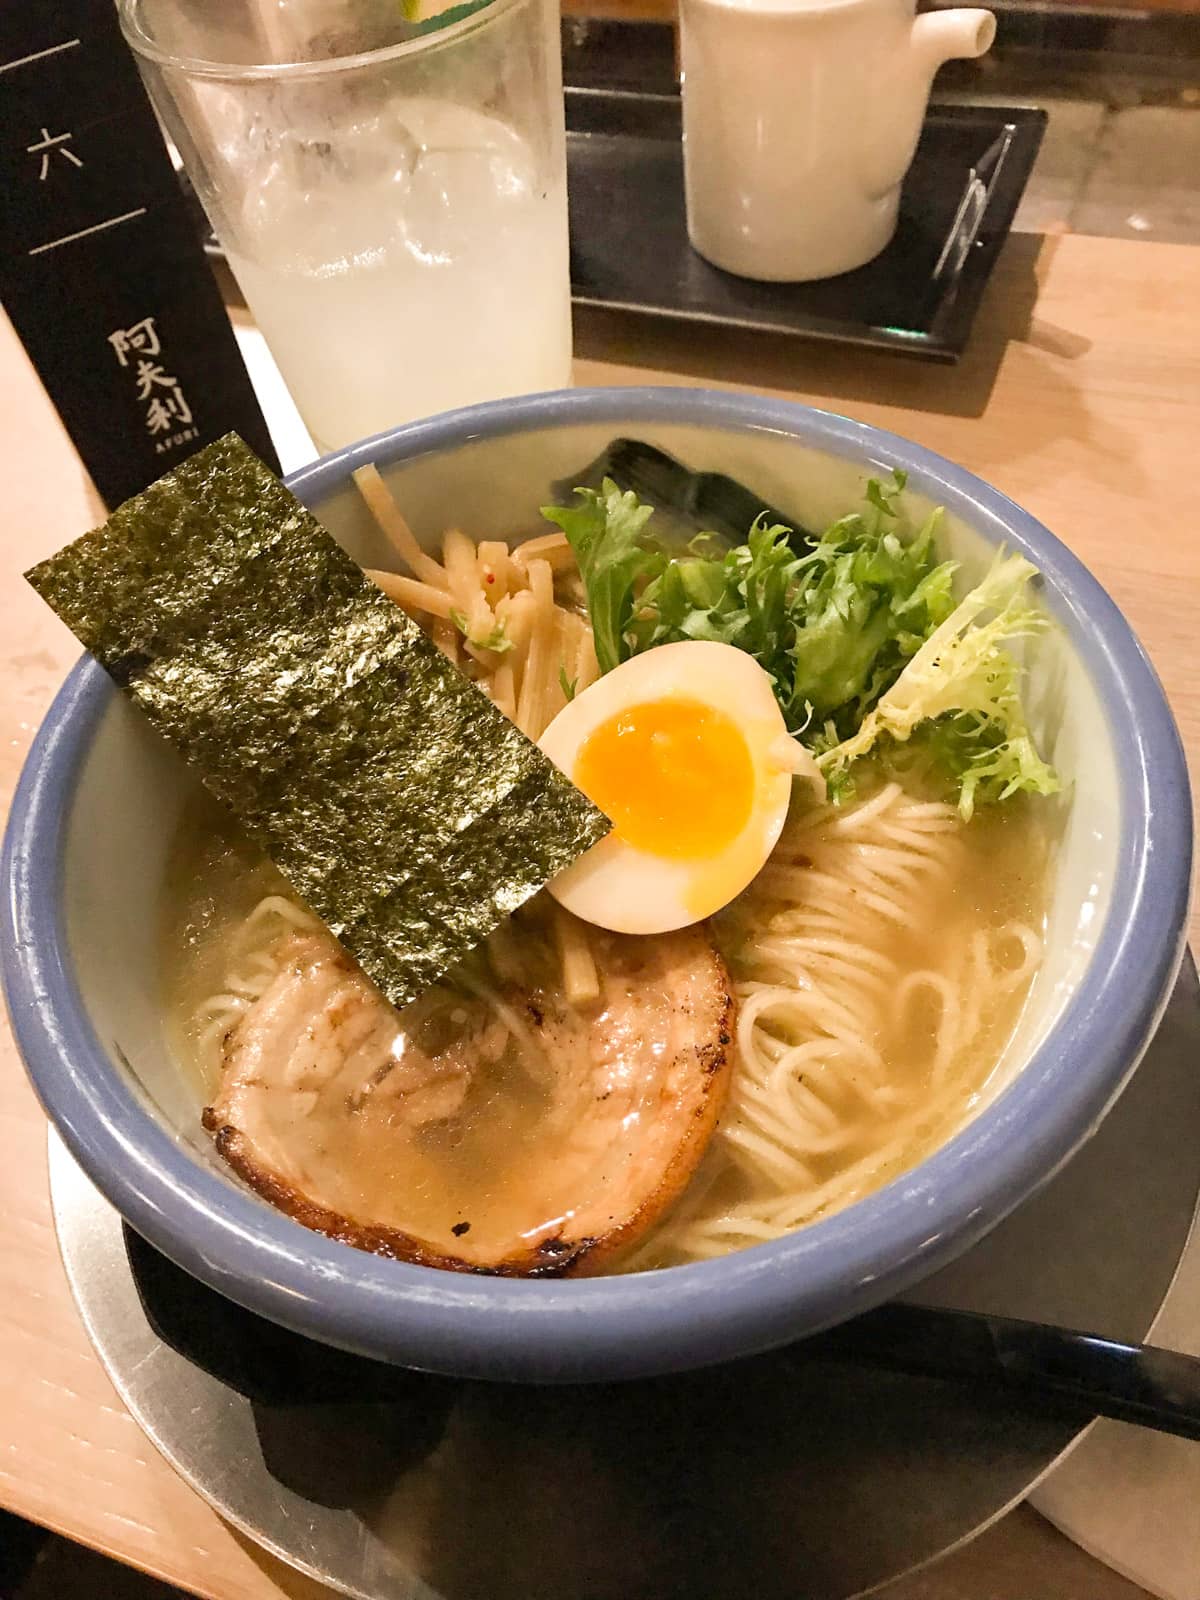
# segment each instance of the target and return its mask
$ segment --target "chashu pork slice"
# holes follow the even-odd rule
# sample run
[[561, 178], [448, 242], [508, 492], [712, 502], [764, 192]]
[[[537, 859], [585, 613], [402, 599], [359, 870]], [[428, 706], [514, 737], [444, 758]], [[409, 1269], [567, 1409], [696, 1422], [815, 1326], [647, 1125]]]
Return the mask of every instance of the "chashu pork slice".
[[729, 1081], [733, 1006], [728, 975], [703, 926], [649, 939], [587, 931], [601, 992], [591, 1004], [568, 1004], [553, 959], [507, 960], [503, 979], [493, 972], [455, 992], [434, 991], [399, 1015], [331, 938], [322, 931], [289, 936], [279, 948], [276, 976], [225, 1037], [220, 1088], [203, 1118], [223, 1158], [263, 1196], [307, 1226], [375, 1253], [456, 1270], [535, 1276], [590, 1273], [615, 1261], [663, 1216], [686, 1187], [715, 1129]]

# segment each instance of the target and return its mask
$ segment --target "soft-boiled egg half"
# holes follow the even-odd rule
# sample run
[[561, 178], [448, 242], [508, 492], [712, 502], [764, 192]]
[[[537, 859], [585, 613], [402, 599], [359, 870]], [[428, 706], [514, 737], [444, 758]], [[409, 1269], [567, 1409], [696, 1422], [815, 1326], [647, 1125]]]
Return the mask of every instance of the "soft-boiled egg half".
[[669, 931], [704, 919], [734, 899], [759, 872], [778, 839], [786, 817], [794, 774], [808, 775], [823, 789], [813, 757], [788, 734], [766, 673], [749, 654], [721, 642], [689, 641], [656, 647], [621, 664], [578, 695], [551, 721], [538, 742], [545, 753], [612, 820], [614, 831], [548, 884], [550, 892], [566, 909], [588, 922], [619, 932], [645, 934]]

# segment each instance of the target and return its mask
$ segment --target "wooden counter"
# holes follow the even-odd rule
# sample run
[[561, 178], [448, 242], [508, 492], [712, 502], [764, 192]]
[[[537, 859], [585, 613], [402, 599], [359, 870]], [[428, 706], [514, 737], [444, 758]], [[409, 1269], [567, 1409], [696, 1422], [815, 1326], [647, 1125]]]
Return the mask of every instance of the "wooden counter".
[[[1200, 756], [1200, 530], [1194, 487], [1200, 416], [1200, 249], [1079, 237], [1047, 241], [1016, 235], [1007, 247], [966, 360], [955, 369], [722, 333], [655, 329], [590, 316], [579, 323], [579, 383], [690, 383], [751, 389], [808, 400], [908, 435], [978, 472], [1026, 506], [1087, 561], [1130, 617], [1162, 676], [1196, 769]], [[44, 1124], [4, 1024], [0, 1025], [0, 1504], [217, 1600], [325, 1594], [251, 1550], [177, 1479], [119, 1405], [89, 1346], [64, 1282], [47, 1203]], [[0, 418], [6, 490], [0, 592], [0, 812], [4, 813], [34, 729], [78, 647], [19, 579], [20, 571], [96, 522], [103, 515], [69, 443], [12, 333], [0, 324]]]

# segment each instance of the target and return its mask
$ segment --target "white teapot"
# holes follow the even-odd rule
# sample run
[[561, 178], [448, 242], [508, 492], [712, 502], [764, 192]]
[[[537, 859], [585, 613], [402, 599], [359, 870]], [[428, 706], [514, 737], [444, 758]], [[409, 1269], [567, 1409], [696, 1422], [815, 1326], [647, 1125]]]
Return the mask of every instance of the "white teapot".
[[914, 155], [935, 71], [948, 59], [977, 57], [988, 51], [995, 34], [995, 19], [986, 9], [939, 10], [914, 16], [914, 0], [680, 0], [685, 184], [689, 235], [694, 248], [720, 268], [753, 279], [799, 282], [839, 274], [862, 265], [886, 247], [895, 231], [901, 182]]

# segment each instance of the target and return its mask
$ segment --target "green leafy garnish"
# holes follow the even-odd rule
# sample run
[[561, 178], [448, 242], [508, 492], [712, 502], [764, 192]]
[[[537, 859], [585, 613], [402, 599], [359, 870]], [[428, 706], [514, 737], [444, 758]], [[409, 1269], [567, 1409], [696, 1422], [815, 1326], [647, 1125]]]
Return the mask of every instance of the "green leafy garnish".
[[470, 644], [482, 649], [486, 649], [503, 654], [513, 648], [512, 641], [508, 636], [502, 620], [496, 620], [487, 633], [481, 636], [473, 636], [471, 621], [464, 612], [453, 607], [450, 612], [450, 620], [464, 636]]
[[890, 685], [930, 631], [951, 612], [953, 563], [935, 564], [931, 551], [935, 517], [909, 543], [898, 537], [895, 498], [906, 480], [897, 472], [892, 486], [868, 484], [868, 512], [840, 519], [817, 541], [795, 546], [790, 528], [758, 521], [745, 542], [722, 556], [702, 553], [713, 544], [702, 535], [687, 553], [673, 558], [640, 540], [652, 510], [606, 480], [601, 491], [577, 490], [580, 506], [543, 511], [567, 534], [583, 577], [601, 671], [658, 644], [688, 639], [725, 642], [752, 654], [769, 674], [790, 731], [832, 720], [843, 735], [854, 730], [870, 705]]
[[824, 731], [818, 763], [829, 777], [844, 774], [851, 763], [872, 751], [883, 737], [905, 744], [917, 730], [941, 770], [956, 779], [961, 813], [969, 819], [978, 800], [1001, 801], [1020, 791], [1048, 794], [1058, 791], [1058, 778], [1037, 753], [1020, 699], [1020, 667], [1004, 645], [1008, 641], [1044, 631], [1048, 619], [1028, 603], [1024, 590], [1036, 571], [1023, 556], [999, 554], [985, 577], [929, 636], [852, 735], [833, 744], [829, 728]]
[[560, 665], [558, 676], [558, 680], [565, 697], [568, 702], [574, 699], [577, 687], [577, 679], [568, 679], [564, 667]]
[[899, 500], [907, 478], [897, 470], [889, 484], [873, 479], [867, 484], [865, 509], [837, 520], [819, 539], [802, 538], [782, 524], [756, 521], [744, 543], [722, 553], [718, 541], [702, 533], [681, 554], [668, 554], [649, 535], [650, 509], [606, 479], [600, 491], [577, 489], [577, 506], [543, 509], [568, 537], [584, 582], [601, 672], [657, 644], [712, 639], [753, 654], [770, 678], [788, 729], [816, 752], [835, 800], [852, 792], [852, 762], [876, 749], [886, 756], [921, 728], [920, 745], [930, 763], [951, 782], [965, 817], [978, 802], [1003, 800], [1020, 790], [1053, 793], [1058, 780], [1037, 753], [1020, 704], [1018, 664], [1001, 647], [1002, 640], [1041, 630], [1046, 620], [1020, 597], [1034, 569], [1020, 557], [1007, 557], [958, 605], [952, 592], [956, 563], [937, 561], [933, 545], [941, 511], [934, 511], [913, 537], [905, 537]]
[[666, 557], [641, 545], [640, 536], [654, 509], [641, 504], [632, 490], [622, 493], [610, 479], [604, 479], [601, 490], [577, 489], [578, 506], [570, 508], [543, 507], [541, 515], [561, 528], [570, 542], [585, 588], [600, 673], [610, 671], [631, 653], [624, 638], [633, 618], [637, 582], [661, 570]]

